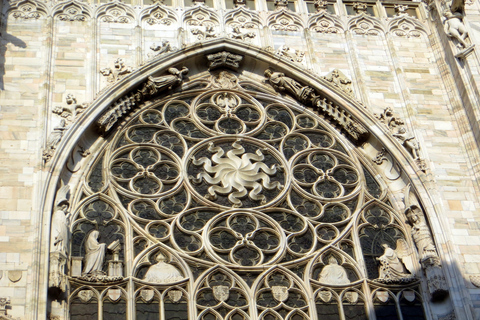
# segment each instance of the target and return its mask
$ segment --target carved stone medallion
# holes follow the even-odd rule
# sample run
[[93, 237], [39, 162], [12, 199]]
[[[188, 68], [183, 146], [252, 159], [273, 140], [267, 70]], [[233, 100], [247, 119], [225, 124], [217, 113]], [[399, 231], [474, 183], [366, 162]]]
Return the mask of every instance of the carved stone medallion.
[[288, 288], [285, 286], [273, 286], [271, 287], [274, 299], [280, 302], [283, 302], [288, 299]]
[[222, 302], [226, 301], [229, 297], [229, 286], [219, 285], [218, 286], [214, 286], [212, 287], [214, 296], [217, 300]]

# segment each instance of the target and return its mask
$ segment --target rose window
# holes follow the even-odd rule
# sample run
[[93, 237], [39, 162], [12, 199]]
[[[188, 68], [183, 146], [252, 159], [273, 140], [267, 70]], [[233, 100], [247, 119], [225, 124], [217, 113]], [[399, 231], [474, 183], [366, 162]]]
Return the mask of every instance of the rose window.
[[[385, 243], [392, 249], [407, 239], [402, 222], [387, 200], [386, 192], [354, 150], [353, 145], [322, 117], [289, 98], [281, 97], [254, 80], [223, 71], [209, 78], [201, 77], [192, 80], [187, 89], [167, 96], [159, 96], [140, 106], [110, 135], [83, 177], [85, 181], [76, 195], [77, 207], [74, 215], [70, 283], [69, 312], [72, 320], [84, 319], [79, 316], [86, 306], [117, 319], [158, 319], [161, 313], [166, 319], [245, 320], [296, 320], [328, 317], [332, 314], [367, 319], [368, 286], [380, 275], [378, 258], [382, 256]], [[82, 275], [89, 245], [105, 251], [102, 265], [96, 264], [96, 277]], [[409, 281], [408, 291], [417, 292], [419, 282]], [[398, 287], [387, 289], [400, 296], [407, 289]], [[409, 306], [414, 310], [418, 300], [414, 294]], [[125, 311], [131, 316], [121, 318]]]

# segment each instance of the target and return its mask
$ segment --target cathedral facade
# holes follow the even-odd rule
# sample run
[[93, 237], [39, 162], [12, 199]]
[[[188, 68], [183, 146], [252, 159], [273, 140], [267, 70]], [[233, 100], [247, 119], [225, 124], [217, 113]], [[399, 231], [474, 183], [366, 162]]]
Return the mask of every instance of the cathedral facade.
[[291, 320], [354, 319], [480, 319], [480, 142], [479, 83], [480, 8], [477, 1], [408, 1], [250, 0], [2, 1], [0, 72], [0, 216], [0, 319], [106, 320], [111, 319]]

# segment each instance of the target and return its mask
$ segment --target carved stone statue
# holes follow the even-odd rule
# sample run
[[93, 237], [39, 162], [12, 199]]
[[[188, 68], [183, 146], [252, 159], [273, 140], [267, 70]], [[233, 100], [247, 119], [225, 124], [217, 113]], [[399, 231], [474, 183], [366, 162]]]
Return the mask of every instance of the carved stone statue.
[[414, 159], [419, 159], [420, 157], [418, 153], [418, 151], [420, 148], [418, 143], [415, 137], [411, 134], [406, 132], [406, 131], [405, 127], [401, 127], [398, 131], [397, 133], [393, 134], [393, 136], [397, 138], [402, 144], [411, 154]]
[[67, 212], [69, 206], [67, 202], [64, 202], [58, 205], [57, 209], [53, 215], [52, 224], [53, 247], [53, 251], [58, 251], [67, 254], [69, 233], [68, 234], [69, 219], [71, 214]]
[[103, 266], [105, 257], [106, 249], [106, 244], [104, 243], [101, 244], [98, 242], [99, 232], [100, 231], [94, 230], [89, 235], [86, 241], [85, 248], [86, 253], [85, 258], [85, 266], [83, 271], [83, 275], [93, 274], [94, 275], [104, 275]]
[[383, 123], [392, 131], [399, 125], [403, 125], [404, 121], [397, 116], [393, 111], [392, 107], [388, 107], [380, 114], [375, 114], [375, 117], [381, 121]]
[[375, 280], [384, 283], [394, 283], [409, 282], [415, 279], [414, 278], [413, 275], [409, 273], [409, 272], [404, 265], [401, 258], [408, 255], [408, 247], [403, 239], [399, 239], [397, 242], [397, 250], [392, 249], [388, 244], [383, 244], [382, 246], [384, 249], [384, 254], [376, 259], [380, 262], [379, 273], [379, 278]]
[[406, 214], [409, 221], [412, 226], [412, 236], [416, 245], [422, 261], [431, 257], [438, 257], [435, 246], [433, 242], [432, 236], [428, 227], [424, 220], [423, 213], [421, 209], [417, 206], [413, 205], [406, 210]]
[[337, 69], [333, 69], [327, 76], [323, 77], [326, 80], [332, 83], [336, 86], [338, 87], [348, 94], [350, 95], [354, 94], [351, 87], [352, 81], [346, 77], [346, 75], [341, 72], [341, 71]]
[[300, 85], [301, 84], [279, 72], [273, 72], [270, 68], [264, 71], [265, 78], [266, 76], [270, 83], [274, 88], [275, 90], [283, 92], [284, 91], [289, 94], [292, 95], [298, 99], [304, 100], [307, 95], [313, 95], [313, 89], [309, 87]]
[[450, 37], [455, 38], [459, 42], [458, 46], [462, 48], [467, 48], [468, 46], [465, 40], [468, 34], [465, 26], [463, 23], [463, 14], [459, 12], [454, 12], [450, 9], [446, 9], [443, 14], [446, 19], [444, 23], [444, 29], [446, 34]]
[[66, 123], [65, 119], [61, 119], [60, 122], [59, 126], [55, 127], [51, 133], [50, 134], [47, 140], [47, 144], [45, 150], [43, 151], [42, 158], [45, 162], [47, 162], [52, 158], [54, 151], [55, 151], [58, 144], [61, 140], [65, 132], [68, 128], [66, 125]]
[[178, 281], [184, 278], [178, 269], [172, 265], [166, 262], [166, 258], [161, 252], [156, 256], [157, 264], [150, 266], [150, 267], [145, 275], [144, 280], [148, 282], [157, 283], [170, 283]]
[[165, 90], [169, 90], [183, 81], [183, 76], [189, 73], [189, 69], [184, 66], [181, 70], [175, 69], [177, 68], [172, 68], [168, 69], [169, 75], [162, 76], [158, 77], [153, 77], [149, 75], [147, 83], [144, 88], [147, 89], [149, 94], [152, 95], [158, 92]]
[[348, 278], [347, 273], [344, 267], [338, 264], [337, 258], [330, 256], [328, 260], [329, 264], [325, 266], [322, 270], [320, 274], [319, 281], [326, 284], [337, 285], [345, 285], [351, 282]]

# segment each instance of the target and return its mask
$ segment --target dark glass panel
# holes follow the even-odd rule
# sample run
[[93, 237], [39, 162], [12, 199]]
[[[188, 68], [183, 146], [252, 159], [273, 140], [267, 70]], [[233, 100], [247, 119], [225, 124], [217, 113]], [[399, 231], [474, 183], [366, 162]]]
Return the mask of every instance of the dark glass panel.
[[401, 312], [404, 319], [413, 320], [424, 320], [425, 318], [424, 311], [421, 302], [417, 299], [411, 302], [405, 299], [402, 299], [400, 303], [401, 307]]
[[181, 301], [177, 303], [167, 302], [164, 303], [165, 313], [165, 319], [172, 320], [188, 320], [188, 306], [186, 302], [185, 301]]
[[117, 320], [126, 319], [126, 303], [123, 299], [117, 302], [112, 302], [108, 300], [106, 300], [103, 304], [103, 320]]
[[141, 300], [138, 300], [136, 304], [136, 320], [159, 320], [160, 315], [159, 314], [159, 305], [158, 301], [145, 302]]
[[85, 303], [78, 298], [73, 300], [70, 306], [70, 320], [94, 320], [98, 319], [98, 305], [96, 301], [89, 301]]
[[394, 320], [398, 319], [398, 315], [397, 314], [395, 305], [393, 303], [389, 304], [376, 304], [374, 307], [375, 313], [377, 320]]
[[366, 315], [365, 307], [363, 303], [358, 303], [354, 305], [344, 304], [343, 306], [345, 317], [348, 320], [368, 320], [367, 313]]
[[325, 320], [340, 320], [340, 316], [337, 304], [333, 304], [329, 303], [330, 304], [324, 304], [318, 303], [316, 304], [318, 319]]

